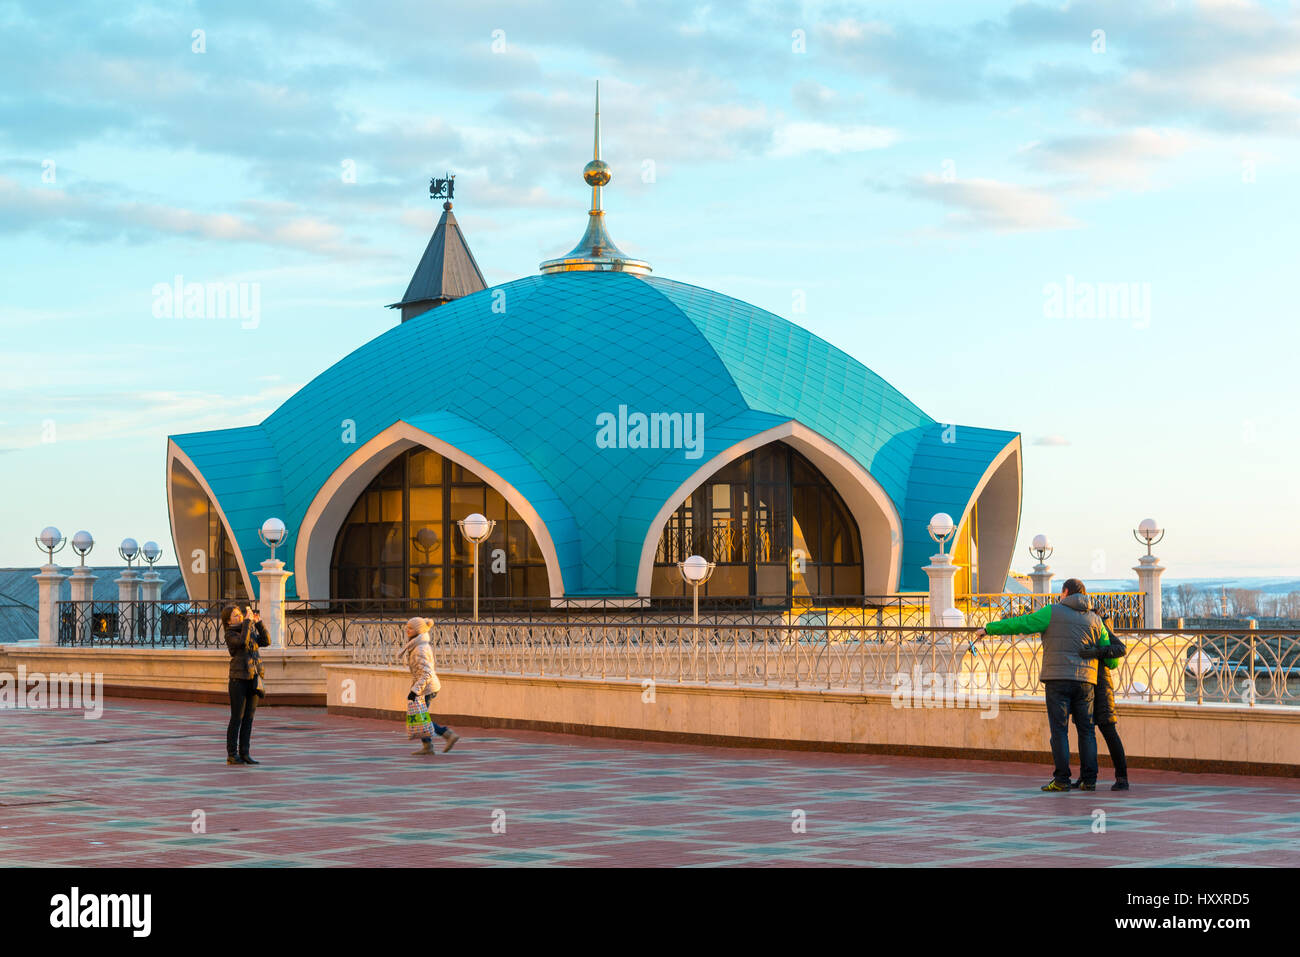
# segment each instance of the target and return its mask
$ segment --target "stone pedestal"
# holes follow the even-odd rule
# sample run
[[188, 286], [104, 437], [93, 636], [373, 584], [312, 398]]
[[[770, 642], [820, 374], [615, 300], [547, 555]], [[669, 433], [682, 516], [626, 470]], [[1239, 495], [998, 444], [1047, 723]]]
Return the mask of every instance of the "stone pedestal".
[[116, 581], [118, 588], [118, 622], [117, 633], [118, 641], [128, 644], [133, 643], [136, 633], [135, 620], [138, 603], [138, 590], [139, 582], [138, 573], [132, 568], [127, 567]]
[[287, 579], [294, 573], [284, 570], [284, 562], [277, 559], [268, 559], [262, 562], [262, 569], [253, 575], [259, 580], [259, 595], [258, 608], [261, 618], [267, 629], [271, 648], [285, 648], [286, 634], [284, 605]]
[[84, 566], [78, 566], [74, 570], [70, 579], [70, 598], [72, 603], [76, 640], [77, 644], [89, 644], [93, 635], [93, 586], [98, 577], [93, 574], [91, 569]]
[[153, 641], [161, 637], [161, 612], [160, 605], [163, 580], [151, 567], [141, 578], [140, 589], [141, 604], [138, 619], [138, 629], [141, 636]]
[[934, 628], [944, 628], [944, 614], [951, 609], [955, 611], [955, 587], [954, 578], [959, 566], [953, 565], [950, 554], [939, 553], [931, 556], [931, 564], [923, 568], [929, 579], [930, 626]]
[[1052, 570], [1041, 562], [1033, 566], [1030, 574], [1032, 593], [1052, 595]]
[[41, 571], [32, 577], [38, 582], [38, 644], [44, 646], [53, 646], [58, 644], [59, 623], [59, 605], [62, 595], [62, 583], [66, 579], [58, 565], [48, 564], [41, 567]]
[[1160, 577], [1165, 568], [1159, 565], [1158, 559], [1152, 555], [1144, 555], [1139, 560], [1139, 564], [1132, 569], [1138, 574], [1139, 590], [1143, 592], [1145, 609], [1144, 620], [1144, 627], [1148, 629], [1159, 629], [1163, 628], [1162, 615]]

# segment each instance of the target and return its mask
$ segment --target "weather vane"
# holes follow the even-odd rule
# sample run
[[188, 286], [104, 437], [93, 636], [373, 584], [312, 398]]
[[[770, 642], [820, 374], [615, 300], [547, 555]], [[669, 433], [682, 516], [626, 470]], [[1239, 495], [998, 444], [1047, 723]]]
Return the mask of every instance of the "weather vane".
[[450, 201], [453, 197], [454, 189], [454, 173], [448, 172], [445, 178], [432, 178], [430, 182], [429, 193], [431, 198], [443, 198]]

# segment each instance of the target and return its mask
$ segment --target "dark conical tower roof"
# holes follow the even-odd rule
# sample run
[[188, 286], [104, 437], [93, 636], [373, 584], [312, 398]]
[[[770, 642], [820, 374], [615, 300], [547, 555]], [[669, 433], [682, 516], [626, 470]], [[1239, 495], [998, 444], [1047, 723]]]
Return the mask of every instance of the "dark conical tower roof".
[[402, 308], [402, 321], [418, 316], [444, 303], [486, 288], [486, 283], [464, 238], [458, 223], [452, 212], [452, 202], [444, 202], [442, 215], [402, 299], [388, 308]]

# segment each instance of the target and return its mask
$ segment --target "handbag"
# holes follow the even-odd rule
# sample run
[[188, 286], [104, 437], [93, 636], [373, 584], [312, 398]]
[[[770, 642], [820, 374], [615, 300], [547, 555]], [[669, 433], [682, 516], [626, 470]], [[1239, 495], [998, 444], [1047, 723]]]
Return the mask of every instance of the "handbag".
[[406, 723], [408, 738], [412, 739], [428, 737], [432, 737], [432, 719], [422, 698], [407, 702]]

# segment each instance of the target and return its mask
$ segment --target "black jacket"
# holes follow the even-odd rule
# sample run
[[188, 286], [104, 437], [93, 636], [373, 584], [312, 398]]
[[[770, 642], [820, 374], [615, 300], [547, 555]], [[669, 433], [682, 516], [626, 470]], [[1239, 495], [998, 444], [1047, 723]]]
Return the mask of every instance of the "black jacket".
[[[257, 648], [269, 645], [269, 635], [263, 623], [245, 619], [240, 626], [232, 626], [225, 629], [224, 636], [231, 658], [229, 673], [229, 679], [251, 680], [250, 659], [256, 664], [258, 660]], [[250, 628], [255, 628], [254, 642], [250, 643]]]
[[1082, 657], [1098, 659], [1097, 676], [1094, 699], [1094, 724], [1112, 724], [1117, 722], [1114, 692], [1114, 678], [1118, 671], [1112, 671], [1105, 666], [1104, 659], [1123, 657], [1126, 653], [1126, 647], [1116, 634], [1110, 629], [1109, 623], [1105, 622], [1110, 644], [1099, 647], [1095, 644], [1086, 644], [1080, 653]]

